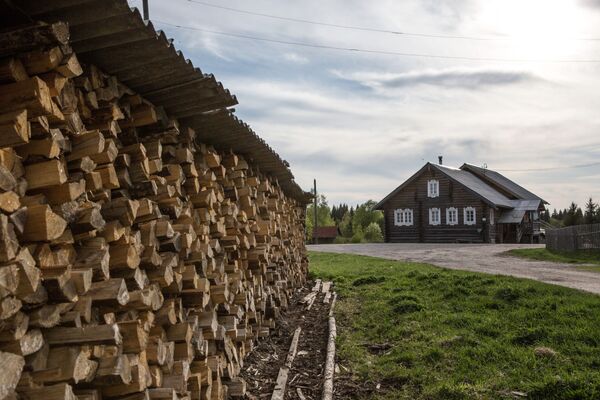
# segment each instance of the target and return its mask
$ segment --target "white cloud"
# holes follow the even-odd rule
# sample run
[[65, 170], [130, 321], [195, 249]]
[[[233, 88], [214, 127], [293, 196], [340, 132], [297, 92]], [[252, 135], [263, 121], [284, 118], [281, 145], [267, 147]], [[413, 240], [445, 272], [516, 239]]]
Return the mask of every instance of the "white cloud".
[[309, 59], [308, 58], [293, 52], [288, 52], [283, 54], [283, 58], [287, 61], [298, 64], [305, 64], [309, 63]]

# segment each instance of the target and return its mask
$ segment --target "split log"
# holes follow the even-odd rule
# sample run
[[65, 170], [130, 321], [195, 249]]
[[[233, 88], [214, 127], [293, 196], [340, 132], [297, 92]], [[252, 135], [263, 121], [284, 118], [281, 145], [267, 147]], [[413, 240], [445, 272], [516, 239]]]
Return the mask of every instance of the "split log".
[[40, 204], [27, 207], [27, 220], [23, 234], [23, 239], [27, 241], [50, 241], [59, 238], [65, 230], [67, 225], [66, 221], [53, 211], [48, 205]]
[[0, 147], [17, 146], [27, 143], [30, 137], [30, 128], [27, 119], [27, 109], [20, 109], [22, 110], [13, 111], [0, 115]]
[[0, 109], [4, 113], [16, 111], [19, 112], [25, 109], [27, 110], [29, 118], [40, 116], [53, 115], [53, 104], [50, 95], [50, 90], [44, 81], [36, 77], [13, 83], [0, 86]]
[[24, 358], [22, 356], [10, 353], [0, 352], [0, 399], [9, 398], [14, 395], [14, 391], [19, 381], [21, 374], [21, 372], [25, 364]]
[[67, 181], [67, 175], [65, 166], [61, 160], [51, 160], [34, 164], [31, 164], [25, 167], [25, 177], [27, 181], [29, 190], [53, 186], [62, 184]]

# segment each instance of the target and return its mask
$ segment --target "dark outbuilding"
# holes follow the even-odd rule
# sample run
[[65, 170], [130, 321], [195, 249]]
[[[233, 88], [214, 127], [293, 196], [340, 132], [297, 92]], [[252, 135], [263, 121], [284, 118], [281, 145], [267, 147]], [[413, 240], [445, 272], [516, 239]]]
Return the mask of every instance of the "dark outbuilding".
[[342, 234], [337, 226], [324, 226], [322, 227], [317, 227], [313, 229], [313, 241], [317, 242], [320, 244], [329, 244], [333, 243], [336, 237]]

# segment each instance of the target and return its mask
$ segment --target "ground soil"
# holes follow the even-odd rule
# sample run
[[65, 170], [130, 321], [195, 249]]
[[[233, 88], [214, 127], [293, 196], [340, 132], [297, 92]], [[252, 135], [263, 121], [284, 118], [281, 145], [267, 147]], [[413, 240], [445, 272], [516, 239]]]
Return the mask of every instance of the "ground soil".
[[575, 265], [524, 259], [507, 255], [506, 252], [511, 249], [544, 247], [541, 245], [525, 245], [495, 244], [491, 245], [463, 244], [384, 243], [386, 244], [352, 244], [330, 245], [312, 245], [307, 247], [312, 251], [353, 254], [371, 256], [394, 260], [428, 263], [446, 268], [505, 275], [532, 279], [547, 283], [564, 286], [600, 294], [600, 276], [598, 272], [578, 270]]
[[297, 393], [297, 388], [301, 390], [306, 399], [316, 400], [321, 398], [323, 382], [323, 374], [328, 336], [328, 316], [330, 307], [330, 303], [323, 303], [324, 295], [320, 292], [309, 312], [306, 304], [301, 303], [302, 299], [310, 292], [314, 284], [310, 283], [295, 293], [291, 300], [288, 309], [282, 312], [277, 322], [277, 327], [274, 333], [260, 342], [244, 361], [244, 365], [241, 375], [247, 382], [247, 399], [269, 399], [272, 394], [280, 367], [285, 363], [294, 332], [298, 326], [302, 328], [297, 349], [297, 353], [289, 373], [285, 399], [300, 399]]

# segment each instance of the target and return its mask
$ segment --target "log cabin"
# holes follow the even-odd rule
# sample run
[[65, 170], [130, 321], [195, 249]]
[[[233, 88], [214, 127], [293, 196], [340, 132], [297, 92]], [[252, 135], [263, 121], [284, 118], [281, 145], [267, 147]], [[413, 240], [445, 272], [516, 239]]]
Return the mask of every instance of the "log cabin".
[[385, 219], [385, 242], [415, 242], [448, 243], [454, 242], [473, 243], [528, 243], [541, 242], [541, 233], [539, 215], [548, 203], [544, 200], [498, 172], [464, 163], [460, 168], [444, 166], [440, 157], [440, 164], [428, 163], [378, 203], [374, 208], [384, 211]]

